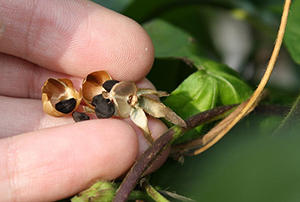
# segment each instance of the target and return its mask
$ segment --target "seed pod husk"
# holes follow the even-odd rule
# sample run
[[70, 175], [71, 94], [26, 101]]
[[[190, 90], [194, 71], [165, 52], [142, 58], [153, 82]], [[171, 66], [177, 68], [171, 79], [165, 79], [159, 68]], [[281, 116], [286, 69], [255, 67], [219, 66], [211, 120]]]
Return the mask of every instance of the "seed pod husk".
[[110, 94], [116, 107], [117, 112], [118, 116], [122, 117], [123, 118], [128, 118], [132, 109], [132, 107], [136, 105], [138, 100], [136, 93], [137, 93], [137, 88], [135, 84], [135, 83], [127, 81], [122, 81], [116, 84], [115, 84], [111, 90]]
[[168, 121], [176, 125], [178, 125], [182, 127], [187, 127], [186, 122], [173, 111], [162, 103], [155, 100], [147, 96], [140, 96], [139, 99], [139, 107], [140, 107], [148, 114], [156, 118], [164, 118]]
[[102, 86], [104, 82], [111, 79], [110, 75], [105, 71], [97, 71], [87, 75], [82, 84], [82, 93], [84, 102], [88, 105], [87, 106], [93, 109], [96, 108], [92, 105], [92, 101], [94, 97], [100, 94], [105, 90]]
[[82, 98], [81, 93], [76, 91], [73, 86], [72, 82], [68, 79], [59, 79], [49, 78], [44, 84], [42, 88], [42, 99], [43, 109], [46, 113], [50, 115], [59, 117], [60, 116], [65, 116], [76, 110], [80, 103]]

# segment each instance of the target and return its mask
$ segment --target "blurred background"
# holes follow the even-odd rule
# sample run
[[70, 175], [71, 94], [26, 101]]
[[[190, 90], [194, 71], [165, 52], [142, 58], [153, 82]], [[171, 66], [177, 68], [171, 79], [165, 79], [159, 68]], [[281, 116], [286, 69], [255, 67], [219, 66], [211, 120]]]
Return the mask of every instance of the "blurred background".
[[[241, 202], [252, 201], [293, 202], [300, 201], [300, 161], [299, 157], [300, 151], [300, 117], [300, 99], [297, 100], [300, 85], [300, 69], [295, 56], [293, 60], [287, 46], [290, 42], [285, 39], [268, 87], [269, 96], [263, 102], [268, 107], [260, 107], [240, 123], [224, 138], [212, 148], [199, 156], [186, 157], [183, 165], [170, 157], [163, 167], [150, 176], [150, 181], [163, 195], [168, 191], [183, 195], [197, 201], [237, 201]], [[257, 86], [264, 72], [271, 54], [279, 25], [284, 0], [159, 0], [155, 1], [135, 0], [93, 0], [97, 3], [129, 17], [145, 27], [154, 20], [159, 19], [183, 31], [189, 35], [192, 42], [196, 45], [197, 53], [202, 56], [227, 65], [239, 73], [242, 79], [248, 83], [253, 89]], [[183, 60], [176, 60], [166, 57], [156, 57], [153, 67], [148, 77], [159, 90], [164, 90], [171, 92], [191, 74], [197, 70]], [[292, 1], [297, 4], [291, 12], [300, 23], [300, 9], [299, 0]], [[294, 44], [300, 48], [300, 28], [297, 24], [290, 25], [299, 35], [299, 42]], [[165, 41], [165, 46], [172, 46], [169, 41]], [[170, 201], [182, 201], [180, 200], [170, 199]]]

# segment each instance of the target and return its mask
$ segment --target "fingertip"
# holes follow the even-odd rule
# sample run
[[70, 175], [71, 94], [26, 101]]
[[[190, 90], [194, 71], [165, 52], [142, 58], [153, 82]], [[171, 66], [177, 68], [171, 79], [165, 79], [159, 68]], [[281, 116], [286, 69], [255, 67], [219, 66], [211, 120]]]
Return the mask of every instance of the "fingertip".
[[88, 17], [82, 20], [81, 24], [73, 35], [73, 42], [60, 61], [63, 66], [67, 66], [69, 63], [69, 68], [64, 70], [69, 71], [73, 64], [78, 71], [74, 72], [74, 71], [68, 73], [73, 75], [82, 77], [93, 71], [106, 70], [114, 79], [119, 80], [137, 81], [143, 78], [151, 69], [154, 59], [154, 49], [152, 41], [147, 33], [140, 24], [125, 16], [110, 10], [92, 2], [91, 1], [89, 9]]
[[[106, 119], [104, 120], [92, 120], [64, 126], [46, 129], [17, 136], [11, 138], [10, 145], [7, 149], [8, 154], [0, 157], [1, 162], [9, 161], [15, 163], [4, 163], [0, 165], [1, 170], [6, 170], [2, 173], [7, 173], [10, 175], [0, 177], [6, 179], [10, 176], [15, 176], [9, 181], [14, 182], [11, 187], [7, 186], [5, 190], [0, 190], [0, 193], [18, 193], [18, 195], [11, 194], [12, 198], [9, 200], [29, 201], [48, 200], [55, 200], [73, 195], [86, 188], [93, 181], [100, 178], [110, 180], [122, 175], [133, 163], [138, 152], [138, 143], [135, 132], [128, 124], [121, 120]], [[6, 139], [1, 139], [0, 145], [7, 143]], [[0, 182], [0, 188], [3, 184], [5, 180]]]

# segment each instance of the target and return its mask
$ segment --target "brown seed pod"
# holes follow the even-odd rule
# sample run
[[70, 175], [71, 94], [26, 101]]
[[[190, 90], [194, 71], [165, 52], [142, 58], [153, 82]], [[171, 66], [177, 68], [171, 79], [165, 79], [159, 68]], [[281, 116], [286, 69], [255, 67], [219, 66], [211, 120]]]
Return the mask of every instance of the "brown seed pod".
[[96, 95], [102, 94], [103, 90], [104, 92], [105, 90], [102, 86], [103, 83], [108, 80], [111, 80], [111, 76], [105, 71], [97, 71], [87, 75], [82, 84], [82, 93], [84, 102], [92, 109], [96, 108], [91, 104], [93, 99]]
[[72, 82], [68, 79], [59, 79], [49, 78], [44, 84], [42, 88], [42, 99], [43, 109], [46, 113], [50, 115], [59, 117], [60, 116], [65, 116], [71, 113], [76, 110], [79, 105], [81, 101], [82, 96], [81, 93], [76, 91], [73, 86]]

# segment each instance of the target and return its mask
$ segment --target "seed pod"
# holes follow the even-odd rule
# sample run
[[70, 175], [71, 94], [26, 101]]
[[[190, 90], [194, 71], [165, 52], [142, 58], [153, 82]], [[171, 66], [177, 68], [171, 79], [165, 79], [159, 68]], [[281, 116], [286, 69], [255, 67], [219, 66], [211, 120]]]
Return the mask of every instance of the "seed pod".
[[87, 106], [93, 109], [96, 108], [92, 105], [92, 101], [94, 97], [100, 94], [105, 90], [102, 86], [104, 82], [111, 79], [110, 75], [107, 72], [103, 71], [95, 71], [97, 72], [90, 73], [84, 80], [82, 84], [82, 93], [84, 102], [88, 105]]
[[125, 118], [129, 117], [131, 112], [132, 108], [133, 107], [137, 104], [138, 100], [136, 93], [137, 93], [137, 88], [134, 82], [122, 81], [116, 84], [115, 84], [111, 90], [110, 94], [116, 107], [117, 113], [120, 117]]
[[87, 114], [80, 112], [74, 111], [72, 114], [72, 116], [75, 122], [81, 122], [79, 121], [89, 120], [90, 118]]
[[102, 86], [107, 92], [110, 92], [112, 88], [115, 84], [119, 83], [119, 81], [115, 80], [108, 80], [104, 82]]
[[95, 106], [95, 113], [98, 118], [109, 118], [113, 116], [115, 112], [115, 107], [113, 102], [112, 102], [108, 99], [103, 98], [102, 94], [98, 94], [100, 95], [95, 96], [92, 101], [92, 105]]
[[44, 84], [42, 88], [42, 96], [43, 110], [48, 114], [54, 116], [65, 116], [75, 110], [76, 110], [80, 103], [82, 98], [81, 93], [78, 93], [74, 88], [72, 82], [68, 79], [59, 79], [49, 78]]

